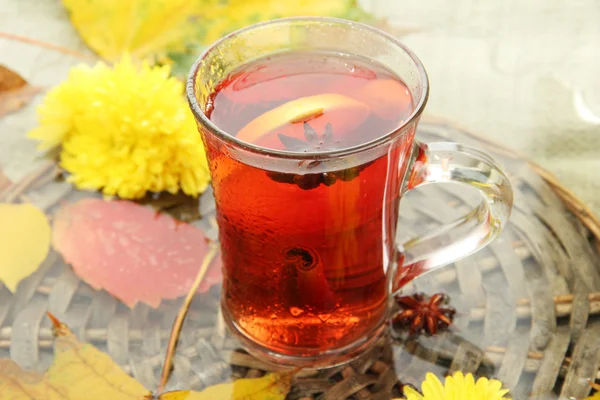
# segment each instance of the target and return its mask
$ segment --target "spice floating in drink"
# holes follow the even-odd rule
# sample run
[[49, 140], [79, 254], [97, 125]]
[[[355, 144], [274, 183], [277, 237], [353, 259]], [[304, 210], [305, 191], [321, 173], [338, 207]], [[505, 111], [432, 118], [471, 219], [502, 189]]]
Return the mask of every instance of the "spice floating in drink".
[[[278, 182], [294, 184], [303, 189], [307, 190], [316, 188], [321, 184], [327, 186], [331, 186], [339, 179], [343, 181], [349, 181], [355, 178], [359, 174], [361, 170], [368, 166], [370, 163], [360, 165], [340, 170], [335, 170], [318, 173], [310, 173], [296, 174], [270, 171], [266, 173], [270, 178]], [[324, 150], [335, 149], [335, 145], [331, 123], [327, 123], [322, 134], [317, 133], [308, 122], [303, 122], [305, 141], [295, 137], [291, 137], [280, 133], [278, 137], [286, 150], [298, 152], [312, 152], [320, 150]], [[315, 168], [322, 163], [318, 160], [308, 161], [303, 160], [299, 162], [299, 166], [306, 165], [306, 169], [310, 170]]]

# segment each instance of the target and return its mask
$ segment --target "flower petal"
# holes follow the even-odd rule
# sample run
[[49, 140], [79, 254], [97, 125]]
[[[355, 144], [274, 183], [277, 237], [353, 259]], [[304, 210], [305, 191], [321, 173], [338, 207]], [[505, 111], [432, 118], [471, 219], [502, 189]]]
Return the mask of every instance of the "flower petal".
[[444, 400], [448, 399], [444, 387], [440, 381], [435, 375], [431, 373], [427, 373], [425, 381], [422, 384], [422, 389], [425, 400], [426, 399]]
[[183, 96], [184, 86], [182, 82], [170, 76], [170, 67], [151, 67], [145, 62], [138, 67], [127, 54], [112, 68], [101, 62], [91, 68], [84, 66], [72, 68], [67, 80], [49, 92], [38, 111], [40, 126], [29, 133], [29, 137], [40, 140], [39, 149], [50, 149], [62, 145], [59, 164], [72, 175], [67, 179], [81, 189], [103, 191], [105, 195], [116, 195], [130, 199], [143, 197], [146, 193], [167, 191], [173, 193], [181, 191], [194, 197], [205, 190], [210, 179], [204, 148], [193, 117]]
[[417, 391], [411, 387], [409, 386], [404, 386], [403, 390], [405, 397], [406, 395], [406, 400], [424, 400], [424, 397]]

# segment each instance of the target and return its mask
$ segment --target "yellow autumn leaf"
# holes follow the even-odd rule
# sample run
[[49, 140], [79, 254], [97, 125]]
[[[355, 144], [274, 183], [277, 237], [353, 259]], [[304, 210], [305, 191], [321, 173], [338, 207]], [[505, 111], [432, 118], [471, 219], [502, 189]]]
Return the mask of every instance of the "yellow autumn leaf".
[[77, 399], [98, 400], [140, 400], [150, 394], [141, 384], [121, 370], [107, 355], [99, 351], [93, 345], [80, 343], [68, 328], [53, 319], [57, 328], [57, 337], [55, 341], [55, 359], [49, 369], [43, 376], [36, 373], [23, 371], [12, 360], [0, 360], [0, 400], [23, 400], [27, 399], [46, 400], [73, 400]]
[[234, 383], [228, 383], [216, 385], [208, 388], [201, 392], [184, 391], [165, 393], [159, 397], [160, 400], [211, 400], [215, 399], [232, 400], [284, 400], [291, 387], [291, 373], [270, 373], [260, 378], [237, 379]]
[[[55, 355], [53, 363], [45, 374], [24, 371], [11, 360], [0, 360], [0, 400], [147, 400], [155, 398], [152, 393], [125, 372], [107, 355], [101, 352], [91, 344], [81, 343], [66, 325], [49, 315], [54, 325], [57, 338], [54, 345]], [[157, 398], [160, 400], [283, 400], [289, 391], [291, 383], [291, 373], [270, 373], [261, 378], [241, 379], [231, 383], [212, 386], [201, 392], [181, 391], [165, 393]]]
[[191, 45], [203, 45], [211, 43], [229, 32], [250, 24], [275, 18], [294, 16], [331, 16], [352, 18], [360, 14], [351, 12], [358, 9], [355, 0], [299, 0], [294, 2], [277, 0], [127, 0], [116, 1], [95, 0], [63, 0], [63, 4], [70, 14], [71, 21], [83, 39], [98, 55], [110, 61], [118, 59], [126, 52], [139, 59], [149, 58], [156, 59], [169, 52], [181, 52]]
[[110, 62], [118, 59], [126, 52], [139, 59], [147, 58], [166, 49], [181, 50], [189, 38], [197, 37], [201, 27], [201, 22], [196, 19], [202, 4], [202, 0], [121, 0], [117, 1], [95, 0], [63, 0], [63, 4], [69, 13], [73, 24], [86, 43], [99, 55]]
[[230, 0], [225, 2], [205, 1], [205, 17], [209, 17], [204, 21], [206, 34], [202, 37], [201, 44], [210, 44], [226, 34], [235, 30], [255, 23], [272, 19], [297, 16], [317, 16], [352, 17], [349, 11], [357, 8], [356, 0], [302, 0], [292, 1], [270, 0]]
[[19, 282], [36, 271], [48, 254], [50, 243], [50, 226], [43, 212], [31, 204], [0, 204], [0, 280], [10, 291], [15, 292]]

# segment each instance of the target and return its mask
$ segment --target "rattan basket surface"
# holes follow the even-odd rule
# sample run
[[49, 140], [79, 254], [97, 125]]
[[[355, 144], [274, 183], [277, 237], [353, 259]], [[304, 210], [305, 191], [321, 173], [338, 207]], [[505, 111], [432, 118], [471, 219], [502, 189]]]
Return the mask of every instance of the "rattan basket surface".
[[[349, 364], [316, 373], [299, 373], [288, 399], [385, 399], [400, 397], [401, 384], [419, 385], [428, 371], [442, 376], [457, 370], [500, 379], [511, 391], [514, 399], [583, 398], [591, 392], [587, 380], [597, 378], [600, 364], [600, 259], [598, 255], [599, 221], [585, 206], [546, 171], [513, 152], [442, 121], [428, 121], [421, 124], [418, 136], [422, 141], [455, 141], [482, 148], [501, 162], [511, 179], [515, 192], [515, 204], [510, 223], [498, 239], [486, 249], [437, 272], [423, 276], [405, 288], [405, 292], [447, 293], [458, 312], [453, 329], [438, 335], [404, 339], [389, 335], [362, 357]], [[78, 279], [57, 253], [51, 253], [38, 272], [22, 282], [14, 295], [0, 284], [0, 357], [10, 357], [23, 368], [44, 371], [52, 362], [52, 333], [45, 312], [50, 311], [70, 326], [80, 338], [100, 348], [149, 389], [157, 387], [169, 333], [182, 301], [165, 301], [157, 310], [141, 304], [131, 310], [105, 292], [94, 290]], [[240, 377], [256, 377], [273, 368], [245, 354], [228, 334], [219, 314], [219, 287], [213, 287], [210, 292], [195, 297], [183, 328], [174, 362], [174, 371], [166, 389], [197, 389]], [[402, 235], [408, 237], [463, 215], [478, 199], [473, 193], [466, 193], [450, 185], [433, 185], [412, 192], [401, 202]], [[53, 180], [56, 173], [54, 165], [50, 164], [32, 176], [1, 191], [0, 201], [31, 202], [43, 208], [51, 217], [62, 201], [71, 202], [90, 194], [73, 191], [69, 184]], [[209, 191], [200, 200], [201, 220], [196, 221], [210, 236], [215, 237], [214, 202]]]

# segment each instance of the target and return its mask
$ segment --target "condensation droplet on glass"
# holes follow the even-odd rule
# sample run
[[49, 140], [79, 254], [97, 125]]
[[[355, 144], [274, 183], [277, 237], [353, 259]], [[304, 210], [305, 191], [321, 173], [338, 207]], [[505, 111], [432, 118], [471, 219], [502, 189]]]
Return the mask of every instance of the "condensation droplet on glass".
[[293, 306], [289, 308], [290, 313], [295, 317], [297, 317], [301, 316], [304, 312], [302, 309], [294, 306]]

